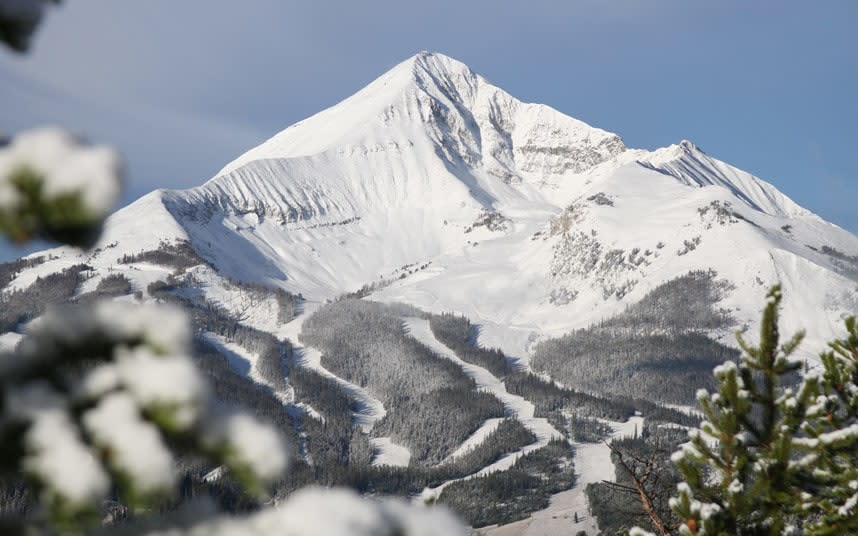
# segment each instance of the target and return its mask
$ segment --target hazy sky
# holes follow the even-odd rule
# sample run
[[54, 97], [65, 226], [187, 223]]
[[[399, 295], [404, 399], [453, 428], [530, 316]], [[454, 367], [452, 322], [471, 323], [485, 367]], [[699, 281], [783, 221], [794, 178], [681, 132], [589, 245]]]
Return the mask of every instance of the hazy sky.
[[416, 2], [385, 0], [292, 2], [285, 0], [65, 0], [60, 8], [52, 9], [28, 56], [16, 56], [0, 48], [0, 129], [10, 132], [45, 123], [58, 123], [119, 147], [126, 157], [129, 178], [125, 202], [157, 187], [189, 187], [203, 182], [230, 160], [285, 127], [348, 96], [392, 66], [421, 50], [440, 51], [465, 62], [474, 70], [524, 101], [547, 103], [565, 113], [621, 135], [630, 147], [656, 148], [688, 138], [710, 154], [767, 179], [803, 205], [853, 232], [858, 232], [858, 163], [855, 147], [858, 136], [858, 1], [636, 0], [436, 0]]

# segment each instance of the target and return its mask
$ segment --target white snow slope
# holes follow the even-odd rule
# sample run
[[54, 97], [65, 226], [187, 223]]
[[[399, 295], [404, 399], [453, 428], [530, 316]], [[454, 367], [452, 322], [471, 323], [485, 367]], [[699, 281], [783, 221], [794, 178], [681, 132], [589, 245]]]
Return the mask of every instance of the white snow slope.
[[[112, 265], [123, 252], [152, 249], [162, 240], [187, 239], [225, 275], [279, 286], [319, 301], [374, 283], [392, 281], [372, 298], [407, 302], [430, 311], [456, 310], [486, 328], [485, 340], [526, 361], [528, 348], [539, 337], [558, 335], [621, 311], [657, 285], [694, 269], [713, 269], [736, 286], [720, 305], [731, 309], [739, 324], [754, 327], [766, 287], [780, 281], [785, 289], [784, 313], [787, 330], [805, 328], [809, 336], [804, 348], [811, 354], [839, 332], [841, 316], [858, 309], [858, 238], [804, 209], [764, 181], [709, 156], [688, 141], [652, 152], [626, 148], [619, 136], [594, 128], [544, 105], [522, 103], [450, 57], [423, 52], [403, 62], [347, 100], [290, 127], [235, 160], [204, 185], [186, 191], [155, 191], [112, 216], [102, 243], [119, 245], [87, 260], [97, 269]], [[76, 256], [67, 250], [59, 259], [37, 268], [43, 273], [74, 262]], [[20, 278], [33, 280], [37, 271], [25, 271]]]

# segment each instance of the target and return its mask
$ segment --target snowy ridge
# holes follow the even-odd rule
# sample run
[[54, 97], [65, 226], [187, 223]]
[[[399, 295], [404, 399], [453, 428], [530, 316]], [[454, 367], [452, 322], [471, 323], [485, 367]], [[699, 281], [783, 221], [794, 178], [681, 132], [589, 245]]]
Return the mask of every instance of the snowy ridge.
[[675, 177], [685, 185], [700, 187], [716, 185], [727, 189], [750, 207], [774, 216], [789, 217], [814, 216], [811, 212], [801, 207], [770, 184], [750, 174], [709, 156], [688, 140], [684, 140], [678, 144], [657, 150], [640, 160], [642, 164]]
[[445, 55], [422, 52], [402, 62], [357, 93], [336, 105], [292, 126], [225, 166], [218, 176], [227, 174], [254, 160], [318, 155], [332, 151], [352, 153], [357, 150], [384, 150], [384, 139], [404, 133], [416, 134], [427, 131], [434, 141], [443, 142], [441, 152], [454, 146], [465, 159], [489, 155], [501, 166], [509, 159], [518, 159], [523, 170], [536, 168], [539, 160], [568, 168], [569, 160], [551, 154], [559, 151], [577, 153], [579, 170], [604, 160], [625, 149], [619, 137], [562, 114], [544, 105], [524, 104], [488, 82], [464, 64]]

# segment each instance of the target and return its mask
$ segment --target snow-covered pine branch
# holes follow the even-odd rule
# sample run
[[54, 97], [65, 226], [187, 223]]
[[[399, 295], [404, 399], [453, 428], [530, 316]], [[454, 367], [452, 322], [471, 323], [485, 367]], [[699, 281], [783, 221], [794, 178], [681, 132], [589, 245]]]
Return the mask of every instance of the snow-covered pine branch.
[[[175, 450], [205, 455], [215, 463], [225, 465], [245, 487], [257, 493], [264, 492], [265, 484], [281, 476], [287, 465], [286, 444], [277, 430], [236, 409], [224, 410], [210, 395], [206, 381], [189, 356], [191, 333], [184, 313], [170, 307], [112, 302], [97, 303], [51, 310], [33, 322], [15, 354], [0, 361], [0, 379], [4, 403], [0, 431], [4, 447], [22, 453], [21, 466], [40, 491], [41, 501], [56, 522], [67, 523], [82, 521], [106, 498], [112, 484], [118, 486], [121, 500], [130, 506], [150, 506], [175, 492]], [[3, 459], [14, 466], [16, 459]]]
[[821, 355], [823, 370], [809, 372], [797, 386], [792, 378], [801, 365], [789, 357], [802, 341], [802, 332], [783, 342], [778, 329], [782, 294], [779, 285], [770, 289], [760, 328], [759, 346], [752, 345], [739, 336], [739, 343], [744, 353], [738, 363], [727, 362], [714, 368], [717, 390], [713, 394], [701, 388], [697, 397], [705, 418], [698, 428], [689, 431], [689, 441], [671, 457], [683, 479], [669, 505], [683, 523], [677, 531], [682, 535], [784, 535], [791, 534], [822, 535], [855, 533], [858, 529], [858, 382], [858, 324], [853, 316], [845, 321], [847, 337], [830, 343], [831, 350]]
[[100, 234], [101, 224], [116, 204], [120, 191], [121, 165], [119, 156], [114, 150], [104, 146], [92, 146], [66, 131], [58, 128], [40, 128], [18, 134], [6, 146], [0, 147], [0, 232], [18, 243], [36, 237], [79, 246], [92, 246]]

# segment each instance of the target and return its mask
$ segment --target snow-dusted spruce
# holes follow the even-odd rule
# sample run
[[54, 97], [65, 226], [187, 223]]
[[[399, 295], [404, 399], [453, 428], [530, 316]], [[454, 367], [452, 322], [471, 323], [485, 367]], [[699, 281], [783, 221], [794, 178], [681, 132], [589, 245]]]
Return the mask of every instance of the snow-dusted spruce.
[[679, 532], [684, 534], [784, 534], [796, 519], [794, 493], [799, 482], [791, 468], [794, 437], [799, 433], [802, 407], [810, 402], [811, 393], [802, 388], [797, 395], [783, 385], [800, 367], [800, 363], [788, 359], [804, 337], [801, 332], [781, 346], [778, 324], [779, 307], [782, 297], [780, 288], [776, 286], [769, 292], [761, 326], [759, 347], [752, 347], [739, 336], [739, 343], [744, 351], [739, 364], [728, 362], [716, 368], [717, 394], [699, 391], [698, 398], [704, 417], [699, 430], [690, 431], [690, 443], [672, 457], [686, 482], [678, 486], [679, 496], [671, 500], [671, 507], [680, 518], [686, 520]]
[[73, 135], [59, 128], [42, 128], [22, 133], [13, 138], [5, 147], [0, 147], [0, 231], [18, 243], [36, 237], [74, 245], [91, 246], [100, 234], [102, 223], [116, 203], [120, 189], [120, 160], [115, 150], [102, 146], [89, 146]]
[[[802, 366], [789, 358], [803, 338], [801, 332], [782, 345], [778, 327], [781, 290], [777, 285], [770, 290], [762, 321], [759, 347], [752, 347], [739, 337], [744, 354], [738, 364], [729, 362], [714, 369], [719, 387], [714, 395], [702, 390], [698, 396], [705, 419], [689, 436], [691, 441], [672, 457], [685, 481], [678, 484], [678, 496], [670, 500], [672, 511], [684, 521], [678, 532], [683, 535], [771, 535], [792, 534], [821, 535], [854, 533], [858, 528], [858, 379], [858, 327], [853, 316], [846, 321], [847, 338], [830, 343], [831, 351], [822, 355], [823, 371], [810, 371], [796, 387], [795, 374]], [[644, 535], [644, 531], [637, 529], [632, 534]]]
[[52, 310], [33, 322], [15, 354], [0, 361], [0, 387], [4, 399], [0, 430], [4, 465], [13, 472], [20, 466], [39, 491], [40, 500], [56, 523], [70, 528], [94, 513], [116, 484], [122, 502], [140, 508], [152, 506], [175, 491], [175, 453], [196, 452], [227, 466], [238, 480], [250, 490], [262, 494], [265, 483], [282, 475], [287, 463], [286, 447], [278, 431], [247, 414], [222, 411], [210, 397], [206, 382], [189, 357], [190, 331], [184, 314], [171, 308], [100, 301], [92, 305]]
[[808, 378], [808, 390], [817, 398], [806, 410], [802, 430], [806, 436], [795, 441], [804, 455], [793, 463], [795, 470], [810, 474], [812, 483], [801, 496], [800, 508], [810, 519], [805, 525], [806, 534], [832, 535], [858, 532], [858, 324], [854, 316], [846, 319], [847, 337], [830, 343], [831, 350], [821, 355], [823, 371]]

